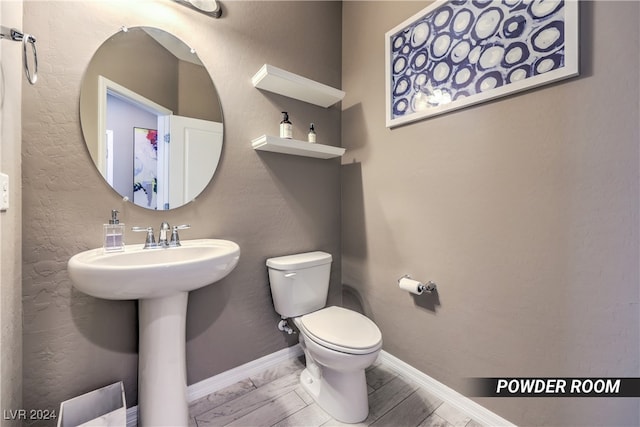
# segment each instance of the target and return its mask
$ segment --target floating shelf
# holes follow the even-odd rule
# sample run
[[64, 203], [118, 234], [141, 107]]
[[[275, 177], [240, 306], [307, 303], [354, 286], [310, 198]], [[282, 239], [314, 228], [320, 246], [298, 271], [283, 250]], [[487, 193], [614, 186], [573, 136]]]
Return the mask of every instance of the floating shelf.
[[323, 84], [278, 68], [268, 64], [264, 64], [257, 73], [253, 76], [252, 81], [254, 87], [289, 97], [319, 106], [327, 108], [342, 100], [345, 96], [345, 92]]
[[310, 157], [325, 159], [333, 158], [342, 156], [346, 152], [344, 148], [337, 147], [291, 139], [284, 139], [272, 136], [263, 135], [251, 141], [252, 147], [256, 150]]

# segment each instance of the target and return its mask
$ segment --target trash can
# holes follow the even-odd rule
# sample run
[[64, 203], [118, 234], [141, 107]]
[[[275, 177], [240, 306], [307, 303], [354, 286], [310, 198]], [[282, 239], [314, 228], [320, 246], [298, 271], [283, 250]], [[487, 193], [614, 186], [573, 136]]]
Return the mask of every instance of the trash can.
[[91, 426], [102, 427], [106, 426], [111, 427], [126, 427], [127, 422], [126, 415], [126, 405], [124, 389], [122, 382], [118, 382], [91, 392], [76, 397], [61, 403], [60, 408], [57, 427], [76, 427], [80, 426], [87, 427]]

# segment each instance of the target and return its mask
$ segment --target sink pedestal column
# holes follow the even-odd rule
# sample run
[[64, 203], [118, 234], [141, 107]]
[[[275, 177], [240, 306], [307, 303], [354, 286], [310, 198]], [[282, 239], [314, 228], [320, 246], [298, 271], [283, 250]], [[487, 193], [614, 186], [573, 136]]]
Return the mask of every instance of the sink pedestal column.
[[165, 297], [139, 300], [139, 347], [138, 392], [139, 425], [143, 427], [148, 426], [165, 426], [184, 427], [188, 426], [188, 416], [185, 349], [186, 343], [186, 313], [188, 297], [187, 291]]

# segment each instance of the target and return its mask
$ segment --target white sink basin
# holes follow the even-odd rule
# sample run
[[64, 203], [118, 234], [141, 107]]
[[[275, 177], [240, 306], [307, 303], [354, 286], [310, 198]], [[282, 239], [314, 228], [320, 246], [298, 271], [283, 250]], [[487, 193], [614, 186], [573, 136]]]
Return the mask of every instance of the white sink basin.
[[211, 239], [183, 240], [180, 247], [151, 249], [143, 249], [143, 245], [125, 245], [125, 252], [105, 253], [102, 248], [94, 249], [79, 253], [71, 258], [68, 263], [68, 271], [71, 279], [77, 289], [89, 295], [100, 298], [117, 300], [155, 298], [167, 296], [179, 292], [188, 292], [213, 283], [223, 278], [235, 268], [239, 260], [240, 248], [236, 243], [227, 240]]
[[138, 299], [139, 323], [138, 414], [138, 425], [142, 427], [170, 426], [175, 427], [189, 427], [188, 417], [185, 345], [186, 339], [186, 316], [188, 292], [216, 282], [231, 272], [239, 261], [240, 247], [232, 241], [214, 239], [182, 240], [182, 246], [171, 248], [143, 249], [143, 245], [127, 245], [124, 252], [105, 253], [102, 248], [85, 251], [74, 256], [68, 261], [68, 272], [76, 288], [85, 293], [99, 298], [120, 300]]

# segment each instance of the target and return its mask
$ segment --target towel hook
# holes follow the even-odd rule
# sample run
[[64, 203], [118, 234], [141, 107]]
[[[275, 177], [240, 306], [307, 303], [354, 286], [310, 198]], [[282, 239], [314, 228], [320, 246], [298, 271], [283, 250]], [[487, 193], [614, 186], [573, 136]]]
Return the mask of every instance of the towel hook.
[[[38, 63], [36, 45], [35, 47], [36, 40], [34, 36], [21, 32], [13, 28], [9, 29], [2, 27], [0, 29], [0, 38], [7, 38], [13, 41], [23, 42], [23, 59], [26, 77], [28, 81], [31, 85], [35, 85], [37, 81]], [[31, 44], [31, 49], [33, 57], [33, 63], [34, 65], [33, 74], [30, 68], [27, 51], [27, 44]]]

